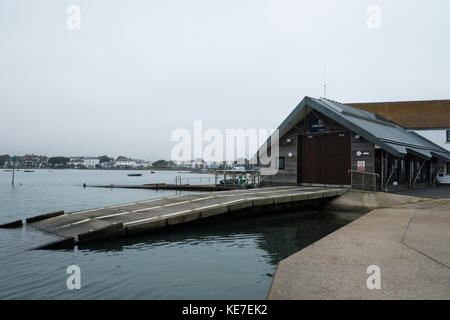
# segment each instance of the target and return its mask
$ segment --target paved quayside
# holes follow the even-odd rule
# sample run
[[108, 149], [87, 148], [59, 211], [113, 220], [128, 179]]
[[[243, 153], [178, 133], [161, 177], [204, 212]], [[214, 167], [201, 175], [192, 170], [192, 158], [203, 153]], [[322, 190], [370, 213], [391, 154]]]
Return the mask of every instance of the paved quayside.
[[[38, 247], [49, 249], [53, 248], [72, 247], [76, 244], [91, 242], [109, 238], [132, 235], [138, 233], [228, 213], [239, 210], [264, 209], [275, 209], [280, 206], [292, 205], [313, 202], [320, 202], [326, 198], [336, 197], [346, 192], [346, 189], [337, 189], [306, 187], [273, 187], [268, 188], [184, 194], [120, 205], [67, 213], [60, 211], [26, 219], [28, 225], [53, 234], [59, 238], [57, 241]], [[18, 220], [0, 227], [18, 227], [22, 225], [22, 221]]]
[[[450, 199], [431, 200], [417, 198], [421, 201], [376, 209], [284, 260], [279, 263], [268, 297], [272, 299], [450, 299]], [[367, 268], [373, 264], [380, 268], [381, 289], [368, 289], [367, 280], [373, 271], [367, 274]], [[389, 195], [390, 201], [384, 193], [362, 195], [361, 198], [371, 197], [369, 202], [374, 203], [378, 195], [385, 201], [379, 205], [386, 206], [387, 201], [393, 203], [395, 195]], [[350, 202], [358, 193], [349, 193], [335, 200], [339, 202]], [[408, 199], [399, 195], [401, 203]]]

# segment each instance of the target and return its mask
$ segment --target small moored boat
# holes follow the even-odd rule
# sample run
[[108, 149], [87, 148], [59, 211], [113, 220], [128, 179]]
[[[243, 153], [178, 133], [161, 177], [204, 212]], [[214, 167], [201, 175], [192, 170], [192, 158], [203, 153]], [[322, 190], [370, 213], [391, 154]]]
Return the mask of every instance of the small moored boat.
[[131, 173], [126, 175], [133, 177], [142, 176], [142, 173]]

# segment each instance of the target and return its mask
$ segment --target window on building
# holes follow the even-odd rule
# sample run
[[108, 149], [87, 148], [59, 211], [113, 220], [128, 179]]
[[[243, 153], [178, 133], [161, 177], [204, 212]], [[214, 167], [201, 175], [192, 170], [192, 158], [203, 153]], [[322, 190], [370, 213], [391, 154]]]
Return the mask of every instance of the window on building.
[[446, 141], [449, 142], [450, 142], [450, 130], [447, 130], [446, 133]]
[[447, 162], [446, 165], [446, 173], [449, 174], [450, 174], [450, 162]]
[[284, 170], [285, 168], [285, 157], [279, 157], [278, 164], [278, 169], [280, 170]]

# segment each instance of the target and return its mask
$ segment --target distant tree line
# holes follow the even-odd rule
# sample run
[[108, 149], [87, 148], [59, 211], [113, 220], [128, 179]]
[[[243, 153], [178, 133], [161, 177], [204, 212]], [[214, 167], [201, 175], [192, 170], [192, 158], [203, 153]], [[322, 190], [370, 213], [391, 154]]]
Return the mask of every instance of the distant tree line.
[[158, 160], [154, 162], [153, 163], [153, 167], [165, 168], [170, 167], [174, 167], [177, 165], [172, 161], [161, 160], [163, 159], [159, 160]]
[[101, 155], [103, 156], [99, 156], [98, 158], [100, 162], [100, 163], [109, 162], [113, 160], [113, 158], [111, 158], [106, 155]]
[[[225, 162], [226, 161], [211, 164], [207, 164], [204, 160], [198, 158], [195, 162], [184, 164], [178, 164], [169, 160], [160, 159], [146, 166], [141, 164], [142, 167], [150, 168], [151, 167], [157, 168], [178, 169], [185, 168], [206, 169], [204, 168], [213, 169], [225, 169], [232, 165]], [[34, 166], [39, 167], [64, 168], [84, 168], [84, 164], [76, 164], [72, 163], [71, 158], [63, 156], [56, 156], [47, 158], [46, 156], [37, 156], [35, 157], [46, 158], [42, 160], [28, 160], [28, 162], [34, 161], [42, 163]], [[106, 155], [96, 157], [100, 162], [96, 166], [96, 168], [110, 168], [115, 167], [114, 164], [110, 165], [108, 163], [120, 161], [127, 161], [132, 159], [123, 156], [119, 156], [115, 159]], [[0, 155], [0, 167], [3, 167], [9, 164], [10, 166], [11, 156], [6, 154], [4, 155]], [[31, 166], [30, 164], [22, 163], [26, 159], [27, 155], [18, 158], [18, 165]], [[249, 167], [248, 159], [245, 159], [245, 168]], [[102, 165], [104, 163], [108, 164], [106, 166]], [[81, 161], [84, 158], [80, 157]]]
[[70, 161], [70, 159], [66, 157], [60, 156], [56, 156], [58, 157], [50, 157], [48, 160], [48, 164], [53, 167], [58, 166], [66, 166]]
[[0, 166], [4, 166], [6, 162], [8, 162], [9, 161], [11, 157], [8, 155], [0, 155]]

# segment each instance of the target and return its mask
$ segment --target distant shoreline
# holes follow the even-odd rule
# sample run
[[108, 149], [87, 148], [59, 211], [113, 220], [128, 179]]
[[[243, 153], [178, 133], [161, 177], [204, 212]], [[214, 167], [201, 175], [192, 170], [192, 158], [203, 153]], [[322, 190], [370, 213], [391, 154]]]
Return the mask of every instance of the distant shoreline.
[[[39, 168], [29, 167], [19, 167], [13, 169], [18, 170], [106, 170], [117, 171], [121, 170], [130, 171], [183, 171], [183, 173], [201, 173], [202, 171], [206, 171], [202, 173], [213, 173], [216, 171], [215, 170], [201, 169], [175, 168], [166, 168], [162, 167], [148, 168], [85, 168], [55, 167], [56, 168], [50, 167]], [[3, 167], [2, 170], [11, 170], [14, 168], [7, 167]]]

